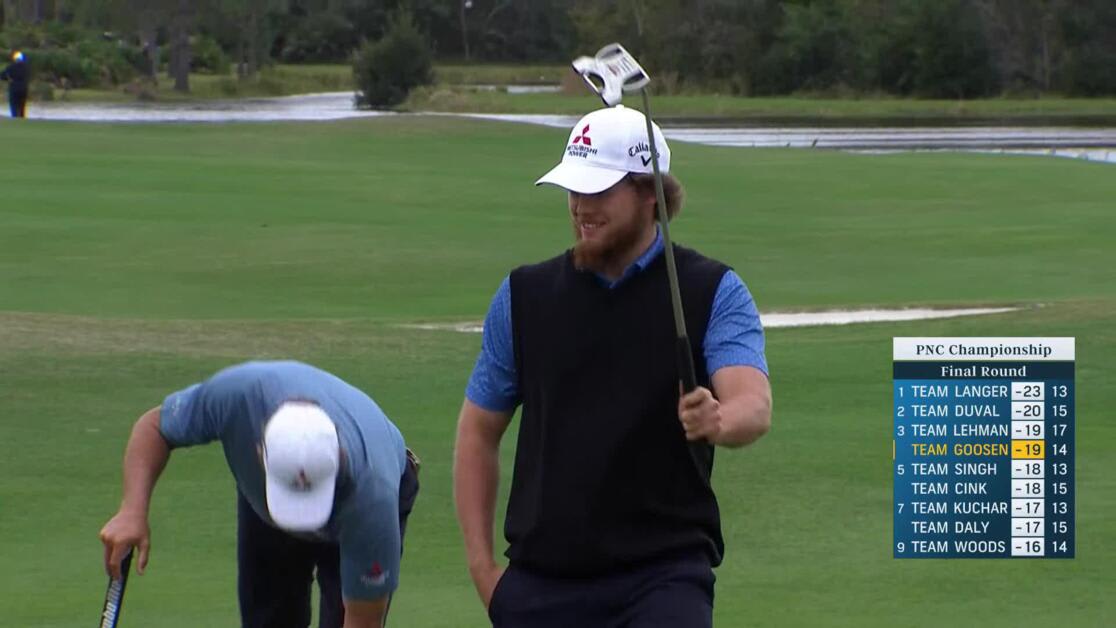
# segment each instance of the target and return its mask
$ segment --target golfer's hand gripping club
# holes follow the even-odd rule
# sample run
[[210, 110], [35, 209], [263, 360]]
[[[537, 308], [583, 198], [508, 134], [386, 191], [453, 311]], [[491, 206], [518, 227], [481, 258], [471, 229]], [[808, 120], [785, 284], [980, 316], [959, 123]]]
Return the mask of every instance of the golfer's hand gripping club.
[[122, 564], [127, 557], [129, 561], [133, 551], [138, 550], [138, 562], [137, 571], [142, 574], [146, 567], [150, 548], [150, 528], [146, 516], [131, 511], [120, 511], [101, 529], [100, 538], [104, 546], [104, 564], [107, 575], [113, 579], [120, 579], [122, 575]]

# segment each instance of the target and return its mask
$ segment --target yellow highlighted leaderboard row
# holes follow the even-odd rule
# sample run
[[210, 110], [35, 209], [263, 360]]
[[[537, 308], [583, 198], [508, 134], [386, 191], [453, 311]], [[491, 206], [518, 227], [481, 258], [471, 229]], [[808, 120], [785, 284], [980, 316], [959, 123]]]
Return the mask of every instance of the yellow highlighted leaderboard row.
[[1011, 440], [1011, 447], [1012, 459], [1044, 459], [1045, 455], [1045, 444], [1043, 440]]

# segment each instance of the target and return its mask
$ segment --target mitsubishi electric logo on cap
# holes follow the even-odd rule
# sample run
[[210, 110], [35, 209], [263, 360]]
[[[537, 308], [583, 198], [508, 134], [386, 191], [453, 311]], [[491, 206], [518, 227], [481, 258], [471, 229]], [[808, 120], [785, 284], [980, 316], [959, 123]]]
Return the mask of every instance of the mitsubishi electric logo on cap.
[[590, 129], [590, 125], [586, 125], [582, 130], [580, 135], [575, 137], [572, 143], [574, 144], [583, 143], [587, 146], [592, 146], [592, 142], [590, 137], [587, 135]]
[[587, 158], [591, 155], [596, 155], [598, 152], [596, 148], [592, 148], [592, 141], [589, 135], [590, 125], [585, 125], [580, 134], [575, 136], [568, 147], [567, 152], [568, 156], [573, 157]]

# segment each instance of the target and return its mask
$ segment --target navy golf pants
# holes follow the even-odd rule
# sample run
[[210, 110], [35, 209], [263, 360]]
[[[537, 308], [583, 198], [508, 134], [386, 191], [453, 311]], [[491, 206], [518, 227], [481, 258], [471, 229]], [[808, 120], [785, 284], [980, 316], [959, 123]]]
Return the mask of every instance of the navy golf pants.
[[559, 578], [544, 576], [511, 566], [502, 576], [493, 594], [488, 614], [494, 628], [682, 628], [711, 628], [715, 577], [707, 558], [703, 557], [665, 560], [613, 575], [591, 578]]
[[28, 97], [28, 91], [25, 89], [9, 89], [9, 101], [11, 118], [23, 118], [26, 114], [26, 105]]
[[[257, 515], [244, 497], [238, 491], [238, 588], [242, 628], [308, 628], [311, 618], [311, 585], [315, 575], [320, 589], [319, 608], [319, 628], [342, 628], [344, 615], [340, 577], [338, 544], [312, 541], [290, 535], [267, 524]], [[418, 492], [418, 466], [409, 451], [407, 466], [400, 485], [400, 529], [402, 533]]]

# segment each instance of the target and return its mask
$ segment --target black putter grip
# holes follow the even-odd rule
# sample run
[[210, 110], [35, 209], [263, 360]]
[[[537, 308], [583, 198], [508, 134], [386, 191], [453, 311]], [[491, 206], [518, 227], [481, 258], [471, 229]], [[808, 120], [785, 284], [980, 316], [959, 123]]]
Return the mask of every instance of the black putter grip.
[[[684, 393], [689, 393], [697, 388], [696, 376], [692, 354], [688, 336], [677, 337], [677, 359]], [[712, 467], [712, 458], [711, 449], [707, 440], [688, 442], [688, 449], [700, 478], [707, 484]]]
[[104, 628], [117, 628], [124, 594], [134, 551], [130, 550], [121, 561], [121, 579], [115, 580], [110, 578], [101, 614], [99, 627]]
[[688, 336], [683, 336], [677, 337], [677, 361], [684, 393], [692, 392], [697, 386], [695, 370], [691, 348]]

